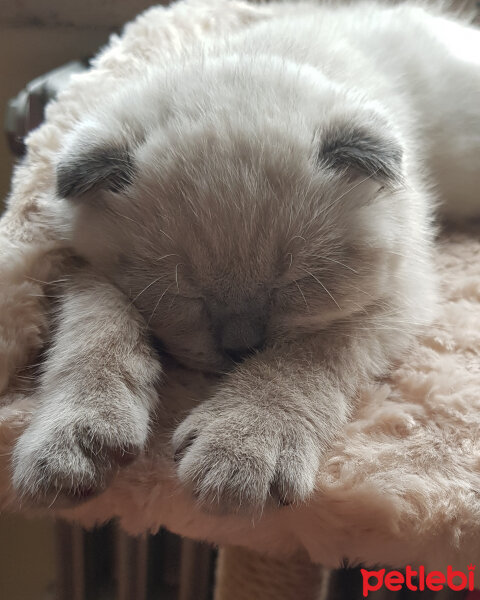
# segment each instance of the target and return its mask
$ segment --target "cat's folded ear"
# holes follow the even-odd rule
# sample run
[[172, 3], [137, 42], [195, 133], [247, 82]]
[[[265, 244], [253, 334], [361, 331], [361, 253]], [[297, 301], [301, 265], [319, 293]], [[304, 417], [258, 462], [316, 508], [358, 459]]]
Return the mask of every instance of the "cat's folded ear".
[[317, 158], [321, 167], [329, 169], [351, 180], [369, 179], [378, 182], [383, 186], [395, 188], [401, 185], [403, 180], [403, 152], [401, 144], [389, 130], [387, 124], [373, 121], [369, 124], [360, 124], [353, 121], [348, 122], [343, 120], [329, 124], [319, 132], [319, 142]]
[[58, 197], [67, 198], [78, 198], [84, 196], [88, 193], [101, 190], [115, 192], [121, 192], [134, 182], [136, 174], [136, 169], [134, 160], [128, 148], [124, 146], [110, 143], [89, 148], [83, 148], [76, 150], [74, 145], [61, 157], [56, 169], [56, 189]]

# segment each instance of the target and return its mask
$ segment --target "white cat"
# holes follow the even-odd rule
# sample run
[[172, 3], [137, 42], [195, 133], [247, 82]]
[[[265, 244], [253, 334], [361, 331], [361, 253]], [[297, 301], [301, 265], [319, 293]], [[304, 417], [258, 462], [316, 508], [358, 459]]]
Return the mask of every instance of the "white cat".
[[159, 340], [164, 351], [185, 365], [220, 375], [213, 397], [197, 406], [172, 436], [179, 477], [206, 510], [260, 512], [266, 504], [302, 502], [314, 491], [317, 466], [351, 414], [357, 389], [371, 378], [382, 375], [405, 350], [413, 334], [432, 317], [436, 295], [435, 276], [431, 262], [433, 204], [441, 199], [448, 215], [469, 216], [480, 206], [480, 32], [411, 4], [389, 7], [366, 2], [350, 6], [322, 6], [312, 3], [271, 4], [273, 17], [224, 39], [200, 45], [166, 70], [149, 67], [142, 77], [111, 91], [71, 134], [58, 159], [59, 226], [80, 258], [62, 292], [56, 329], [40, 387], [41, 407], [14, 450], [14, 483], [21, 494], [38, 502], [81, 499], [103, 490], [117, 466], [141, 453], [147, 439], [150, 415], [161, 392], [161, 355], [154, 352], [149, 331]]

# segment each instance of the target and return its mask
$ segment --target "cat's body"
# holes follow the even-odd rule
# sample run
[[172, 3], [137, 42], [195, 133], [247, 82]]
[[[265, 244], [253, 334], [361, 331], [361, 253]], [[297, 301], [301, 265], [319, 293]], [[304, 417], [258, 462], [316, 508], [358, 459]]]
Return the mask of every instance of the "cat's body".
[[434, 200], [449, 201], [444, 212], [464, 216], [478, 212], [480, 125], [480, 33], [411, 5], [385, 9], [372, 3], [339, 8], [287, 3], [273, 6], [272, 16], [228, 39], [196, 48], [166, 72], [155, 68], [104, 100], [73, 132], [59, 158], [58, 177], [59, 225], [76, 252], [94, 266], [77, 270], [65, 290], [56, 333], [41, 385], [42, 404], [33, 422], [18, 443], [15, 454], [15, 484], [24, 494], [35, 497], [61, 493], [82, 497], [103, 488], [115, 464], [144, 448], [150, 415], [161, 387], [160, 363], [152, 352], [145, 326], [151, 329], [169, 354], [188, 366], [223, 375], [213, 396], [196, 408], [172, 436], [179, 476], [205, 507], [219, 506], [221, 510], [261, 511], [270, 496], [282, 504], [303, 500], [314, 490], [317, 466], [351, 412], [356, 391], [368, 379], [383, 374], [408, 345], [411, 335], [431, 318], [437, 290], [430, 255], [433, 236], [432, 215]]

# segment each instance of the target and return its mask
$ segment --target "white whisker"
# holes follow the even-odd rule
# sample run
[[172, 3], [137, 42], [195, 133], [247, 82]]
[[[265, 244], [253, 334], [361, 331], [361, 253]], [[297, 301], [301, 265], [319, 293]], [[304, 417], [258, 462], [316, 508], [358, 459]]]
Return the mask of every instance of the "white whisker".
[[340, 261], [328, 257], [317, 255], [316, 258], [317, 258], [338, 264], [358, 275], [358, 271]]
[[152, 281], [146, 286], [141, 290], [141, 292], [136, 295], [131, 301], [129, 305], [130, 306], [147, 290], [165, 276], [162, 275]]
[[375, 176], [378, 171], [378, 168], [377, 170], [368, 176], [363, 179], [359, 181], [354, 185], [348, 189], [327, 206], [322, 208], [322, 210], [326, 212], [327, 211], [338, 202], [345, 197], [345, 196], [358, 187], [362, 184], [371, 179]]
[[177, 289], [177, 293], [179, 293], [178, 275], [178, 267], [183, 263], [177, 263], [175, 267], [175, 280]]
[[308, 311], [310, 311], [310, 309], [308, 303], [302, 290], [300, 286], [297, 281], [294, 281], [294, 282], [300, 293], [301, 294], [306, 306]]
[[155, 259], [154, 258], [155, 262], [159, 262], [169, 257], [175, 256], [179, 256], [176, 254], [171, 253]]
[[300, 269], [302, 270], [309, 275], [322, 287], [332, 300], [339, 309], [340, 310], [342, 309], [341, 308], [337, 302], [334, 297], [325, 285], [313, 274], [307, 270], [305, 269]]
[[157, 301], [153, 310], [147, 322], [147, 326], [149, 325], [161, 301], [168, 291], [173, 284], [170, 284], [164, 291], [161, 295]]

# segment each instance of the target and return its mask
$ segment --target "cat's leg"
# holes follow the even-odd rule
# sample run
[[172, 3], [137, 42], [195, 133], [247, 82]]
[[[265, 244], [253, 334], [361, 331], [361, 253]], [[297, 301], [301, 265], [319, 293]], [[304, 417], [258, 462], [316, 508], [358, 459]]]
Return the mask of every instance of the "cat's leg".
[[13, 457], [13, 483], [18, 493], [28, 501], [43, 503], [73, 501], [91, 496], [103, 490], [117, 467], [134, 459], [143, 450], [149, 430], [149, 419], [157, 401], [156, 387], [161, 373], [160, 363], [149, 343], [144, 322], [126, 297], [108, 282], [86, 270], [78, 270], [62, 290], [56, 328], [38, 391], [39, 404], [31, 422], [16, 444]]
[[[204, 509], [216, 512], [235, 512], [259, 514], [267, 504], [288, 504], [303, 501], [314, 491], [319, 464], [349, 418], [358, 387], [369, 378], [384, 372], [388, 364], [389, 343], [386, 324], [382, 322], [384, 340], [373, 327], [359, 320], [351, 331], [345, 324], [336, 330], [298, 343], [270, 349], [247, 360], [220, 386], [214, 396], [194, 409], [174, 433], [173, 443], [179, 478]], [[400, 345], [407, 340], [400, 335], [392, 336], [392, 330], [388, 332]]]

